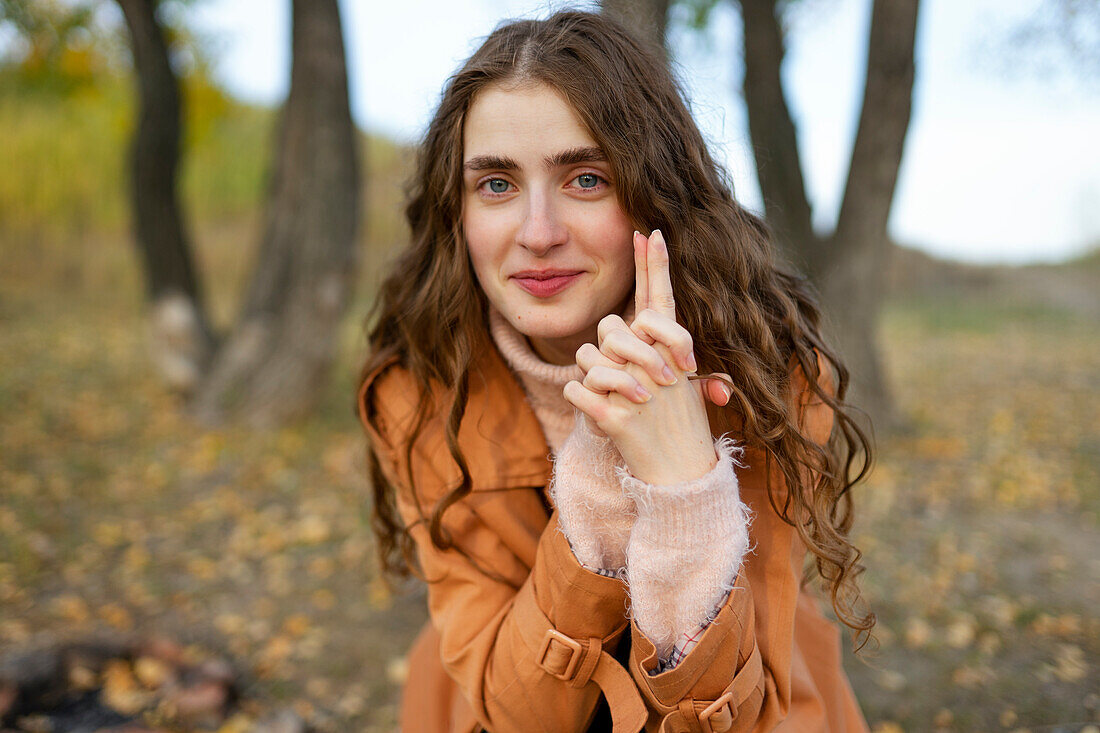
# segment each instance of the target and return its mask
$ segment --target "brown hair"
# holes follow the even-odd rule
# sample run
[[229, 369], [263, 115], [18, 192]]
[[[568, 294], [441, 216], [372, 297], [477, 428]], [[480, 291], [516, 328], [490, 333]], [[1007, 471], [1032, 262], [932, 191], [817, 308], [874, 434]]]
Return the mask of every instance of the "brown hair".
[[[452, 399], [445, 427], [447, 445], [462, 474], [462, 483], [436, 503], [427, 518], [431, 540], [441, 550], [453, 546], [440, 520], [446, 509], [470, 493], [470, 476], [456, 438], [467, 400], [471, 359], [479, 345], [486, 345], [485, 300], [474, 275], [460, 228], [464, 116], [478, 92], [493, 84], [547, 83], [565, 97], [604, 152], [614, 172], [619, 202], [640, 231], [661, 230], [668, 244], [678, 317], [693, 336], [700, 372], [721, 371], [734, 375], [731, 405], [744, 415], [744, 442], [762, 447], [781, 469], [790, 492], [768, 491], [775, 510], [799, 531], [829, 589], [835, 614], [864, 639], [874, 623], [874, 614], [861, 613], [856, 578], [862, 571], [861, 554], [847, 538], [852, 522], [851, 487], [866, 476], [872, 462], [871, 444], [844, 405], [849, 371], [820, 335], [821, 315], [808, 282], [775, 260], [766, 225], [734, 200], [725, 172], [711, 157], [679, 89], [665, 65], [618, 24], [601, 15], [561, 11], [545, 20], [519, 20], [499, 27], [448, 82], [421, 147], [406, 212], [412, 241], [382, 286], [369, 335], [370, 353], [362, 378], [395, 356], [421, 387], [417, 423], [405, 457], [429, 415], [432, 381], [446, 386]], [[397, 512], [394, 488], [385, 477], [374, 449], [368, 451], [374, 499], [373, 523], [384, 570], [402, 576], [413, 564], [412, 541]], [[836, 427], [826, 449], [802, 435], [788, 395], [792, 360], [800, 366], [814, 393], [834, 410]], [[818, 353], [832, 365], [835, 391], [819, 386]], [[815, 486], [805, 485], [806, 468], [819, 476]], [[857, 456], [863, 457], [859, 472], [851, 477]]]

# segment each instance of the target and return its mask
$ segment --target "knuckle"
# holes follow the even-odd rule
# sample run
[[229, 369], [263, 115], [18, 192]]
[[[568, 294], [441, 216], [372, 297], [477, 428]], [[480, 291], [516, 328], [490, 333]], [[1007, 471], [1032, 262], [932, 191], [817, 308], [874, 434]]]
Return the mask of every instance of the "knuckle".
[[600, 368], [596, 367], [589, 371], [583, 380], [582, 385], [591, 390], [600, 391], [607, 382], [606, 375], [600, 372]]
[[617, 329], [608, 333], [605, 342], [613, 346], [621, 346], [629, 341], [627, 333], [621, 329]]
[[693, 339], [690, 333], [682, 327], [678, 327], [675, 336], [676, 345], [683, 351], [690, 351], [693, 347]]
[[563, 395], [569, 403], [576, 405], [580, 402], [586, 389], [580, 382], [573, 380], [565, 385], [563, 389]]
[[628, 333], [622, 330], [615, 330], [608, 334], [603, 343], [604, 347], [612, 352], [609, 356], [623, 354], [631, 349], [631, 339]]
[[592, 364], [597, 357], [598, 351], [596, 346], [590, 343], [586, 343], [576, 350], [575, 359], [578, 364], [587, 363]]
[[595, 383], [605, 384], [611, 380], [611, 370], [604, 366], [597, 365], [590, 370], [585, 380], [586, 385], [590, 380]]
[[598, 328], [599, 332], [608, 331], [613, 331], [619, 327], [622, 323], [621, 317], [616, 314], [610, 314], [605, 316], [599, 321]]
[[647, 344], [645, 347], [645, 359], [649, 366], [659, 369], [663, 368], [665, 365], [665, 360], [657, 349], [652, 344]]

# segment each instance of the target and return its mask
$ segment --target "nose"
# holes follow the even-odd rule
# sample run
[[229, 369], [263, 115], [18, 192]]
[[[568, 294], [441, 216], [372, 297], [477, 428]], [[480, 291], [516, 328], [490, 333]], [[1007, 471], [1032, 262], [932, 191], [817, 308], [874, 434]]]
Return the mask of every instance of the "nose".
[[517, 243], [537, 256], [543, 256], [554, 247], [564, 243], [567, 238], [567, 230], [555, 211], [549, 196], [536, 191], [528, 199], [528, 206], [523, 220], [517, 233]]

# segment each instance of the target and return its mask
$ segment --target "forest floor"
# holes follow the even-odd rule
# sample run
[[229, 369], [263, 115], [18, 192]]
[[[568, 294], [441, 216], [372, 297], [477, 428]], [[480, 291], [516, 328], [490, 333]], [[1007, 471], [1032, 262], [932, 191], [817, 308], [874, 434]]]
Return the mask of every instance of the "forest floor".
[[[90, 240], [75, 254], [34, 247], [9, 248], [0, 262], [0, 524], [0, 652], [92, 634], [162, 634], [227, 655], [240, 665], [244, 694], [292, 707], [322, 731], [393, 730], [406, 648], [425, 618], [423, 592], [414, 584], [392, 593], [378, 577], [370, 529], [361, 433], [352, 414], [353, 384], [362, 344], [356, 319], [349, 317], [339, 366], [317, 417], [291, 428], [266, 433], [242, 428], [205, 429], [190, 421], [148, 366], [138, 280], [122, 237]], [[857, 487], [856, 544], [865, 552], [863, 585], [878, 619], [875, 644], [845, 662], [864, 710], [876, 731], [1077, 729], [1100, 716], [1100, 412], [1100, 267], [1094, 258], [1072, 267], [999, 268], [905, 268], [928, 276], [899, 282], [883, 316], [881, 333], [886, 365], [906, 425], [897, 435], [879, 436], [877, 462], [869, 480]], [[211, 283], [219, 312], [228, 312], [236, 271], [230, 268]], [[224, 243], [238, 234], [232, 230], [205, 240]]]

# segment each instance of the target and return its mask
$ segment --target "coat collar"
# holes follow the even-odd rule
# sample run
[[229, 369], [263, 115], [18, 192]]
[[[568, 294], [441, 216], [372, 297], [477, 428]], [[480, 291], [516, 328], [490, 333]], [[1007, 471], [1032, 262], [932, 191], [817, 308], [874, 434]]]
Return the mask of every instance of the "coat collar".
[[471, 368], [469, 401], [459, 434], [459, 443], [467, 456], [475, 487], [517, 488], [523, 486], [544, 486], [549, 483], [552, 461], [549, 448], [541, 427], [518, 380], [505, 363], [499, 352], [490, 342]]
[[[470, 370], [467, 406], [459, 429], [458, 444], [467, 463], [474, 491], [545, 486], [549, 483], [552, 465], [547, 441], [521, 386], [489, 338], [485, 338]], [[371, 390], [377, 390], [377, 399], [385, 400], [394, 420], [389, 438], [397, 445], [404, 444], [411, 433], [417, 399], [413, 377], [393, 357], [375, 368], [364, 380], [358, 396], [358, 410], [364, 425], [370, 426]], [[444, 426], [451, 401], [450, 389], [433, 383], [434, 416], [425, 424], [414, 451], [423, 458], [448, 490], [460, 484], [462, 474], [447, 451]]]

